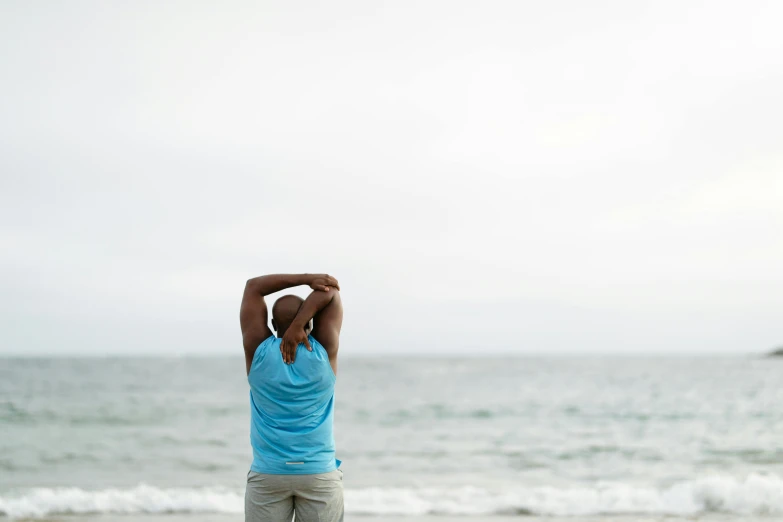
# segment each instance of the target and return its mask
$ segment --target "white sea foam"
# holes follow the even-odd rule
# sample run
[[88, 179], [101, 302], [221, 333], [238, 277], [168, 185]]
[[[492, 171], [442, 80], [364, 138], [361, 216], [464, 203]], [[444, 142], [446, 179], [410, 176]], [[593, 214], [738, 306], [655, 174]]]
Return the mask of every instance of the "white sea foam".
[[115, 513], [124, 514], [186, 512], [215, 513], [241, 513], [243, 508], [243, 497], [236, 492], [220, 488], [203, 489], [199, 488], [160, 489], [143, 483], [134, 488], [128, 489], [108, 489], [92, 491], [75, 488], [37, 488], [29, 490], [20, 495], [0, 497], [0, 513], [13, 518], [39, 518], [49, 515], [103, 513]]
[[773, 475], [752, 475], [741, 481], [730, 477], [717, 476], [682, 482], [665, 489], [643, 488], [619, 484], [607, 484], [589, 488], [571, 488], [561, 489], [545, 487], [511, 489], [504, 492], [489, 492], [483, 489], [466, 487], [447, 490], [441, 489], [387, 489], [373, 488], [346, 492], [346, 512], [381, 515], [462, 514], [466, 515], [493, 514], [525, 514], [569, 516], [637, 514], [685, 516], [708, 512], [740, 514], [783, 514], [783, 479]]
[[[665, 489], [643, 488], [617, 484], [604, 484], [589, 488], [569, 488], [559, 489], [550, 487], [516, 488], [494, 492], [472, 487], [446, 488], [368, 488], [347, 490], [345, 494], [346, 512], [350, 514], [396, 515], [449, 514], [457, 515], [526, 514], [569, 516], [632, 514], [685, 516], [711, 512], [745, 515], [783, 515], [783, 480], [779, 476], [754, 474], [742, 480], [724, 476], [714, 476], [679, 483]], [[51, 515], [101, 513], [127, 514], [184, 512], [205, 513], [241, 513], [243, 509], [243, 492], [220, 488], [162, 489], [143, 484], [134, 488], [91, 491], [75, 488], [39, 488], [0, 497], [0, 513], [10, 518], [38, 518]]]

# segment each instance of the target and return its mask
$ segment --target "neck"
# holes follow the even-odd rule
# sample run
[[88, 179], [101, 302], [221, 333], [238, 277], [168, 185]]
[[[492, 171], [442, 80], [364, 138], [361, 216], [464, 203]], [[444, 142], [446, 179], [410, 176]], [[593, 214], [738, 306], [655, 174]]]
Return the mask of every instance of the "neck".
[[276, 332], [276, 336], [279, 338], [283, 337], [290, 326], [290, 324], [279, 327]]

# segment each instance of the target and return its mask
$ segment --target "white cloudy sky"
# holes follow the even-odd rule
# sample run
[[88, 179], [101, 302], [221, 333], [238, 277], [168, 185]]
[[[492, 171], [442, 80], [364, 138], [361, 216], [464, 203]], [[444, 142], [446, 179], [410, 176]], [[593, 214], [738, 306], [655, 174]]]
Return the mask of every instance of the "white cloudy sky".
[[242, 2], [34, 2], [19, 0], [0, 3], [0, 354], [235, 353], [240, 350], [237, 307], [246, 278], [277, 271], [329, 272], [341, 280], [346, 311], [342, 350], [356, 355], [389, 352], [455, 354], [497, 352], [746, 353], [763, 351], [783, 343], [783, 2], [592, 1]]

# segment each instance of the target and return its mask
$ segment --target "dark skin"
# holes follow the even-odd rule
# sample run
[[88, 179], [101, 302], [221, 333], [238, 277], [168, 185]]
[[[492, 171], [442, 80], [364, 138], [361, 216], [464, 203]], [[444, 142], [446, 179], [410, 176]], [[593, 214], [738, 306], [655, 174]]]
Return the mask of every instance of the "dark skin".
[[311, 318], [313, 322], [311, 335], [323, 345], [326, 350], [333, 372], [337, 375], [337, 356], [339, 345], [339, 338], [343, 317], [343, 308], [339, 288], [331, 289], [324, 291], [314, 290], [300, 307], [295, 317], [282, 336], [281, 350], [285, 363], [294, 364], [297, 346], [301, 343], [305, 344], [308, 349], [312, 350], [307, 338]]
[[258, 277], [248, 280], [245, 287], [240, 312], [240, 323], [242, 331], [247, 373], [248, 373], [257, 347], [273, 334], [268, 325], [268, 312], [264, 297], [270, 294], [289, 288], [302, 285], [308, 285], [314, 290], [304, 302], [295, 296], [284, 296], [275, 303], [272, 323], [279, 337], [283, 338], [281, 345], [281, 353], [285, 362], [290, 364], [295, 361], [296, 348], [301, 341], [310, 350], [313, 350], [307, 338], [311, 318], [313, 322], [311, 334], [326, 348], [332, 368], [336, 371], [337, 352], [343, 313], [338, 281], [327, 274], [276, 274]]

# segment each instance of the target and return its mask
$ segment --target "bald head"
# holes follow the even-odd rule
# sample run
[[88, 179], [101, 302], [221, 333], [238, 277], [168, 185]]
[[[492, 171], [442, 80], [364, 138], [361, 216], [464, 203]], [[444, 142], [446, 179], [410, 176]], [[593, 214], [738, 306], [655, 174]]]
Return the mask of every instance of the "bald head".
[[304, 300], [297, 296], [293, 295], [285, 295], [276, 300], [272, 308], [272, 324], [280, 337], [293, 321]]

